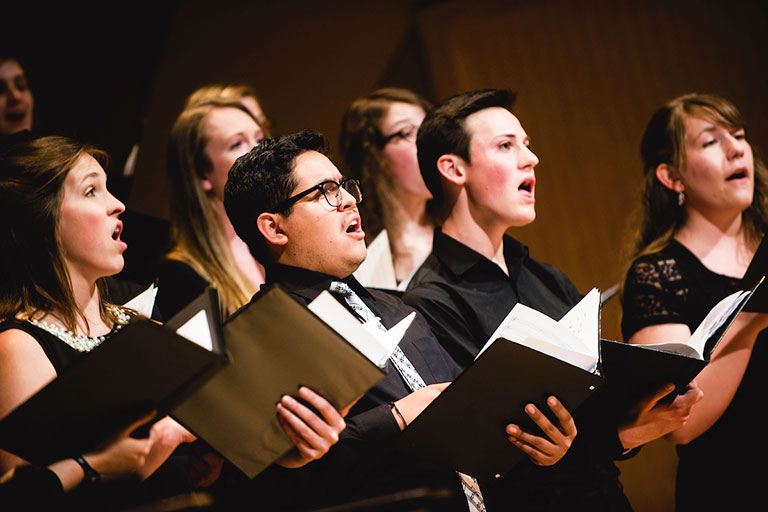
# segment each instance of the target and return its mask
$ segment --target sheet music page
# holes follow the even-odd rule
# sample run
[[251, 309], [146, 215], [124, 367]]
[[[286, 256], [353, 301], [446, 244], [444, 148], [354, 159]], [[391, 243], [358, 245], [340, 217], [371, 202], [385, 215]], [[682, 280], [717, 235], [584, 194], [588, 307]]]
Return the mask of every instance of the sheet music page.
[[710, 312], [704, 319], [689, 339], [688, 344], [702, 357], [706, 342], [712, 335], [728, 318], [741, 304], [745, 298], [749, 293], [749, 291], [737, 291], [721, 300]]
[[402, 339], [405, 333], [410, 326], [417, 313], [413, 312], [407, 316], [383, 334], [382, 338], [389, 353], [390, 356]]
[[150, 319], [151, 317], [158, 289], [153, 283], [148, 288], [124, 304], [125, 307], [130, 308], [136, 311], [140, 314]]
[[211, 338], [210, 327], [207, 312], [203, 309], [197, 313], [175, 331], [176, 333], [210, 351], [213, 351], [213, 342]]
[[500, 325], [480, 352], [478, 356], [498, 338], [503, 338], [529, 347], [579, 367], [592, 371], [597, 362], [597, 358], [589, 351], [584, 351], [580, 340], [563, 325], [542, 313], [522, 304], [518, 303]]
[[369, 287], [392, 290], [397, 289], [397, 284], [388, 236], [386, 230], [382, 230], [367, 247], [367, 257], [353, 274], [356, 279], [365, 287]]
[[600, 333], [600, 291], [595, 287], [586, 295], [567, 313], [557, 322], [565, 327], [576, 336], [581, 344], [581, 351], [590, 355], [597, 359], [599, 358], [599, 352], [598, 345]]
[[385, 333], [371, 322], [364, 323], [351, 313], [327, 291], [323, 292], [309, 304], [308, 308], [376, 365], [381, 366], [385, 365], [394, 348], [389, 339], [385, 338]]

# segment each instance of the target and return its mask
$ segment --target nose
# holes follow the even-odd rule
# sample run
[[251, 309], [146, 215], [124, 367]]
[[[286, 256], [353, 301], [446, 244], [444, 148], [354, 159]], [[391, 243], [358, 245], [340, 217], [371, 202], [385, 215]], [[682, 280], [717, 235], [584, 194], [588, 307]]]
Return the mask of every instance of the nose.
[[345, 188], [341, 187], [339, 189], [341, 196], [341, 198], [339, 206], [339, 210], [342, 211], [356, 206], [357, 202], [355, 198]]
[[17, 102], [21, 100], [22, 95], [22, 91], [18, 89], [15, 85], [11, 84], [7, 89], [9, 99], [13, 101], [13, 102]]
[[520, 163], [521, 163], [521, 167], [526, 168], [530, 167], [532, 170], [539, 162], [539, 160], [535, 153], [527, 146], [524, 146], [524, 151]]
[[746, 148], [749, 144], [745, 138], [738, 138], [732, 134], [728, 133], [726, 137], [727, 145], [727, 155], [729, 159], [739, 158], [745, 154]]
[[118, 199], [113, 195], [109, 193], [110, 204], [109, 205], [109, 215], [119, 215], [123, 213], [126, 209], [125, 205]]

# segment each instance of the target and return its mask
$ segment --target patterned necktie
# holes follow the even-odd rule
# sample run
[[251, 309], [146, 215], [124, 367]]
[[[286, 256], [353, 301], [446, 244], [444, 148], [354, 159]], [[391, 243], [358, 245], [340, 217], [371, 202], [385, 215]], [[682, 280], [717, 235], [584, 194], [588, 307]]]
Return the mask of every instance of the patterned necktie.
[[[381, 331], [387, 331], [380, 320], [351, 288], [345, 283], [338, 281], [333, 281], [330, 286], [331, 293], [342, 298], [358, 316], [366, 322], [373, 321]], [[402, 350], [398, 344], [390, 359], [412, 392], [427, 386], [424, 381]], [[477, 479], [457, 471], [471, 512], [485, 512], [486, 509]]]

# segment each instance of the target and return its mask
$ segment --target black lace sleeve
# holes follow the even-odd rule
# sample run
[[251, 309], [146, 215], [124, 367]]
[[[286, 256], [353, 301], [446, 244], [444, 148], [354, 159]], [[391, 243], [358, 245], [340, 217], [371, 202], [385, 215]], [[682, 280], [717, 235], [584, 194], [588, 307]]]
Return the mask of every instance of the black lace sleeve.
[[642, 257], [634, 262], [627, 275], [624, 289], [622, 327], [623, 339], [627, 340], [638, 331], [647, 326], [671, 323], [684, 323], [683, 318], [684, 303], [687, 290], [675, 259], [656, 254]]

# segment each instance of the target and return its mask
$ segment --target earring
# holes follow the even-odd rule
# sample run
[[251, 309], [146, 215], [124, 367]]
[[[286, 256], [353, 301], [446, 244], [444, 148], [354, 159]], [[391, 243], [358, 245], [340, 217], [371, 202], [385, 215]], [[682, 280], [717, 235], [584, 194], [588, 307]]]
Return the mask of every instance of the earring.
[[678, 205], [681, 206], [684, 204], [685, 200], [685, 195], [683, 191], [680, 191], [678, 194]]

